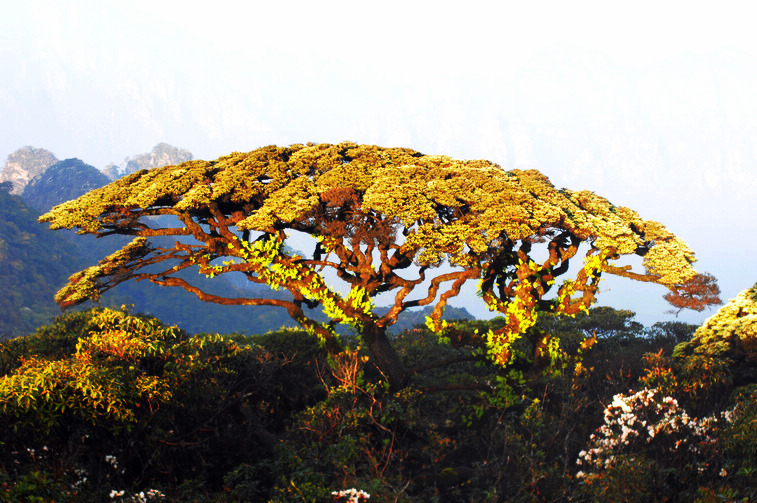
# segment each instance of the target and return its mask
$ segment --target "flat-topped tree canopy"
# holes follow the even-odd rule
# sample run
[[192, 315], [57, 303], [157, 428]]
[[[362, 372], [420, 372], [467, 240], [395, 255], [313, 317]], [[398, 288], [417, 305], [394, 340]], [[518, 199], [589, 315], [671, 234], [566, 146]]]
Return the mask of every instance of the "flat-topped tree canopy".
[[[195, 161], [138, 172], [58, 206], [39, 218], [53, 229], [73, 229], [101, 236], [120, 234], [136, 236], [132, 243], [94, 266], [71, 277], [56, 299], [63, 307], [98, 297], [100, 293], [128, 279], [147, 279], [160, 285], [183, 287], [204, 300], [225, 304], [282, 306], [306, 328], [321, 336], [332, 349], [338, 347], [332, 326], [341, 322], [358, 328], [380, 368], [394, 385], [407, 381], [408, 374], [391, 347], [385, 331], [404, 309], [433, 304], [433, 320], [438, 326], [444, 306], [469, 281], [477, 281], [486, 305], [508, 317], [507, 327], [484, 338], [490, 354], [500, 365], [508, 362], [511, 342], [534, 324], [538, 311], [572, 314], [588, 307], [594, 299], [600, 274], [607, 273], [658, 283], [676, 291], [697, 276], [691, 265], [695, 258], [688, 246], [658, 223], [644, 220], [633, 210], [615, 205], [589, 191], [558, 190], [538, 171], [507, 171], [485, 160], [463, 161], [443, 156], [424, 155], [413, 150], [342, 143], [264, 147], [248, 153], [233, 153], [213, 161]], [[243, 273], [251, 281], [290, 291], [292, 299], [226, 298], [209, 294], [175, 274], [192, 266], [208, 276], [230, 272]], [[318, 239], [309, 256], [299, 256], [286, 250], [287, 231], [299, 231]], [[581, 243], [588, 244], [583, 266], [575, 277], [564, 281], [548, 297], [557, 276], [565, 274]], [[611, 261], [629, 253], [643, 256], [643, 271], [611, 265]], [[346, 295], [328, 286], [321, 272], [326, 268], [334, 271], [351, 289]], [[387, 314], [374, 314], [373, 299], [383, 292], [394, 298]], [[304, 307], [321, 307], [332, 323], [321, 325], [305, 315]], [[177, 236], [175, 246], [153, 245], [148, 239], [157, 236]], [[163, 226], [166, 219], [145, 219], [165, 215], [176, 217], [174, 226]], [[534, 246], [545, 248], [546, 252], [532, 254]], [[535, 263], [535, 255], [548, 257]]]

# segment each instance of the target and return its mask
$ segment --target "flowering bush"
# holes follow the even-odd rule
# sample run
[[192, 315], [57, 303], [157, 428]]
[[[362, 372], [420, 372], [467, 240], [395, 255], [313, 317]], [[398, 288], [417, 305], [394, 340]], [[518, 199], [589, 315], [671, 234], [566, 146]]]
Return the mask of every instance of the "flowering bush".
[[159, 501], [164, 499], [165, 495], [160, 491], [156, 489], [150, 489], [146, 491], [141, 491], [130, 496], [126, 494], [126, 491], [122, 490], [118, 491], [113, 489], [110, 493], [110, 498], [115, 501], [119, 501], [125, 503], [146, 503], [152, 501]]
[[345, 490], [332, 492], [336, 499], [338, 501], [346, 503], [361, 503], [366, 501], [370, 498], [370, 494], [364, 491], [352, 488]]
[[674, 398], [662, 395], [655, 389], [645, 388], [635, 393], [614, 395], [612, 403], [604, 409], [604, 423], [590, 438], [590, 448], [580, 451], [576, 463], [587, 470], [577, 472], [576, 478], [602, 492], [631, 490], [633, 484], [641, 484], [656, 491], [675, 491], [689, 484], [691, 478], [722, 476], [723, 472], [715, 448], [718, 441], [717, 430], [720, 421], [729, 422], [733, 416], [728, 410], [718, 417], [710, 416], [700, 419], [690, 417]]
[[[648, 449], [662, 455], [666, 453], [679, 453], [685, 450], [695, 455], [703, 454], [706, 447], [714, 444], [715, 440], [710, 434], [716, 420], [714, 416], [699, 419], [691, 418], [686, 411], [679, 407], [678, 402], [670, 396], [661, 397], [657, 390], [645, 388], [631, 395], [618, 394], [613, 397], [613, 402], [603, 410], [605, 423], [590, 438], [592, 447], [579, 453], [577, 464], [596, 471], [611, 467], [618, 453], [636, 451], [648, 444]], [[582, 472], [579, 472], [579, 478], [588, 476]]]

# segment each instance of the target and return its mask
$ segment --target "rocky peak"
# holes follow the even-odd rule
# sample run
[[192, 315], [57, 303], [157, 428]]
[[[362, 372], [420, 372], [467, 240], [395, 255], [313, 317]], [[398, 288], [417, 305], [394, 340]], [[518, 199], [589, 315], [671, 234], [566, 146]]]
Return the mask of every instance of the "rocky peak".
[[178, 164], [193, 159], [193, 155], [187, 150], [178, 148], [165, 143], [158, 143], [150, 152], [138, 155], [125, 159], [124, 164], [120, 166], [113, 164], [107, 166], [103, 171], [112, 179], [116, 179], [126, 175], [140, 170]]
[[27, 184], [36, 176], [40, 175], [49, 167], [59, 161], [52, 153], [44, 149], [27, 146], [17, 150], [8, 156], [4, 169], [0, 173], [0, 182], [5, 181], [11, 182], [13, 186], [11, 193], [17, 195], [21, 195]]

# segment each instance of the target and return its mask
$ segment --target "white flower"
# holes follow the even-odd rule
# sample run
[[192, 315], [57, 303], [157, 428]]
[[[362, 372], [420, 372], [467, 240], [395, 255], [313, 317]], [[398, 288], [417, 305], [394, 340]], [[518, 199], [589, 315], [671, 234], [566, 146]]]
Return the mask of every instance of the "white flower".
[[717, 424], [715, 416], [699, 419], [691, 418], [678, 404], [674, 397], [661, 397], [656, 389], [644, 389], [636, 393], [629, 392], [629, 396], [618, 394], [613, 397], [613, 402], [604, 409], [604, 424], [591, 435], [589, 440], [592, 448], [580, 452], [576, 461], [577, 465], [592, 466], [597, 470], [604, 470], [613, 464], [613, 453], [628, 448], [635, 449], [634, 444], [644, 439], [648, 445], [658, 438], [676, 434], [675, 449], [685, 445], [691, 453], [701, 454], [697, 446], [714, 442], [708, 435], [708, 430]]
[[348, 497], [350, 498], [346, 501], [349, 503], [359, 503], [366, 500], [370, 498], [370, 494], [364, 491], [353, 488], [345, 490], [339, 491], [334, 491], [331, 493], [339, 498]]
[[115, 469], [118, 469], [118, 462], [116, 457], [111, 455], [106, 455], [105, 457], [105, 461], [109, 464]]

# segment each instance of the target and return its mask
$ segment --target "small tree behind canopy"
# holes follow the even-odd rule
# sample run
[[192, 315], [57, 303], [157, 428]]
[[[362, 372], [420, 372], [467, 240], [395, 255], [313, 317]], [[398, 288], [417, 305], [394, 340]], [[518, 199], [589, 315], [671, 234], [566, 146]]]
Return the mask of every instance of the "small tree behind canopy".
[[[54, 229], [73, 229], [103, 237], [115, 234], [134, 235], [133, 241], [94, 266], [73, 275], [55, 299], [64, 307], [98, 298], [101, 293], [128, 279], [146, 279], [160, 285], [182, 287], [206, 301], [235, 305], [280, 306], [333, 350], [340, 348], [334, 326], [348, 324], [360, 332], [378, 367], [395, 387], [406, 382], [410, 374], [393, 349], [385, 331], [404, 309], [433, 305], [432, 322], [441, 329], [441, 314], [449, 299], [459, 294], [465, 282], [475, 281], [488, 308], [506, 316], [506, 325], [481, 337], [481, 341], [496, 364], [507, 364], [512, 343], [534, 325], [539, 311], [571, 315], [588, 308], [596, 294], [602, 272], [660, 284], [678, 292], [696, 277], [693, 252], [660, 223], [643, 220], [637, 213], [587, 191], [558, 190], [538, 171], [507, 171], [487, 161], [461, 161], [443, 156], [427, 156], [412, 150], [341, 143], [265, 147], [248, 153], [234, 153], [212, 161], [191, 161], [175, 166], [140, 171], [57, 207], [40, 218]], [[209, 294], [176, 274], [192, 266], [207, 277], [232, 272], [244, 274], [250, 281], [288, 290], [292, 298], [229, 298]], [[292, 230], [315, 237], [312, 252], [301, 257], [284, 246]], [[583, 265], [574, 276], [555, 286], [556, 278], [566, 273], [582, 242], [587, 245]], [[643, 255], [644, 271], [613, 265], [612, 261], [629, 254]], [[381, 293], [392, 298], [389, 311], [379, 317], [374, 311], [374, 298]], [[349, 288], [348, 292], [327, 285], [323, 271], [332, 270]], [[307, 315], [306, 308], [320, 307], [331, 322], [319, 323]], [[547, 348], [548, 338], [536, 333], [534, 341], [535, 358]], [[151, 243], [156, 236], [175, 236], [173, 245]], [[174, 216], [175, 225], [150, 217]]]

